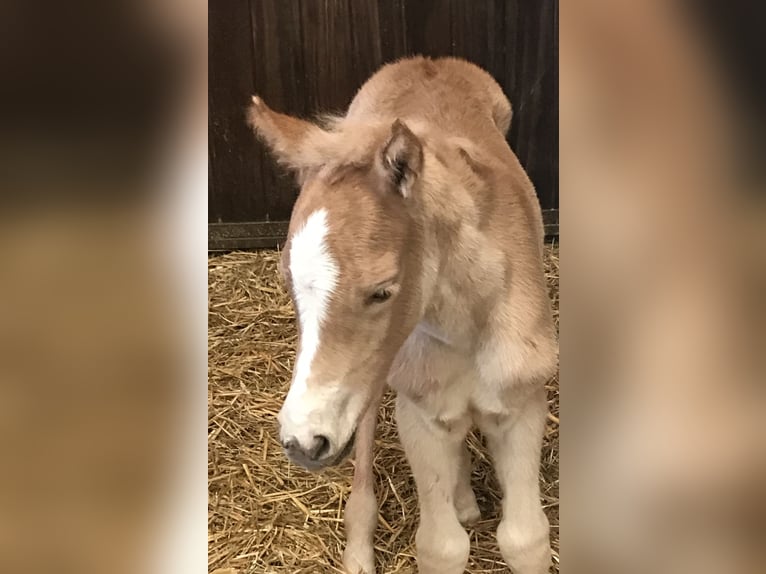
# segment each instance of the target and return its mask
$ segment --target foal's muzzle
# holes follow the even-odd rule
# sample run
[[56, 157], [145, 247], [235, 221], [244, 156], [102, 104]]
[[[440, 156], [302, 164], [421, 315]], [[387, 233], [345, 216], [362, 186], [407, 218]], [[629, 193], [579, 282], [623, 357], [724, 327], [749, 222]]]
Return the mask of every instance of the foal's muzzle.
[[355, 430], [348, 441], [338, 449], [334, 449], [327, 437], [320, 435], [314, 436], [309, 444], [302, 444], [294, 437], [287, 438], [282, 443], [286, 455], [292, 462], [309, 470], [315, 471], [340, 464], [349, 454], [353, 446], [355, 438]]

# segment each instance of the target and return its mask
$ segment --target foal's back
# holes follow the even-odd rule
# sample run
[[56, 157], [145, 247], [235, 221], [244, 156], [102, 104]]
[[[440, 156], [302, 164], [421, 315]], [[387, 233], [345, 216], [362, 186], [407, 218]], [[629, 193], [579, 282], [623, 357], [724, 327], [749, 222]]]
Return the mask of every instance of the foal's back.
[[[483, 191], [470, 190], [478, 201], [479, 218], [487, 224], [484, 233], [508, 253], [510, 268], [525, 269], [530, 259], [538, 262], [542, 256], [543, 227], [540, 207], [532, 184], [505, 139], [510, 127], [512, 112], [511, 104], [500, 86], [490, 74], [472, 63], [456, 58], [431, 58], [416, 56], [385, 65], [360, 88], [350, 105], [345, 118], [350, 123], [389, 123], [396, 119], [403, 120], [417, 132], [446, 135], [461, 138], [472, 161], [470, 168], [483, 180]], [[426, 145], [435, 143], [433, 137], [427, 137]]]
[[351, 104], [346, 117], [351, 120], [360, 120], [397, 118], [429, 123], [450, 132], [468, 137], [489, 138], [500, 144], [510, 125], [511, 106], [497, 82], [484, 70], [466, 61], [453, 58], [434, 59], [418, 56], [391, 63], [383, 67], [366, 82], [358, 92]]

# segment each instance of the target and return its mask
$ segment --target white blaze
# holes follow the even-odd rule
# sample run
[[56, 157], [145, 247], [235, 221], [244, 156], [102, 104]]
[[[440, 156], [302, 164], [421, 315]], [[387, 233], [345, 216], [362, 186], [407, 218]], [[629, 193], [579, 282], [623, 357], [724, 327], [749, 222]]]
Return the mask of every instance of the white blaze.
[[307, 397], [307, 383], [311, 373], [312, 363], [319, 345], [321, 325], [326, 315], [330, 298], [336, 286], [339, 272], [337, 264], [330, 253], [326, 238], [329, 230], [327, 223], [327, 210], [319, 209], [309, 216], [302, 228], [293, 235], [291, 242], [289, 265], [298, 317], [301, 327], [301, 349], [296, 363], [294, 380], [287, 397], [283, 411], [287, 422], [297, 426], [305, 424], [320, 397]]

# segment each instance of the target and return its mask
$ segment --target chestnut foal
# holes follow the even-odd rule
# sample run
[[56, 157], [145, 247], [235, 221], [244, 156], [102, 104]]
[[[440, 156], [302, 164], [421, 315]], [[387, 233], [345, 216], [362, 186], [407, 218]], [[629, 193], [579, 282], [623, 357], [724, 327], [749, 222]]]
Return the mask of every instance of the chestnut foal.
[[544, 383], [557, 369], [557, 345], [543, 269], [543, 223], [533, 186], [504, 139], [511, 121], [511, 106], [498, 84], [482, 69], [461, 60], [414, 57], [385, 66], [361, 87], [345, 116], [327, 119], [322, 126], [272, 111], [256, 96], [249, 111], [249, 122], [279, 161], [299, 174], [302, 190], [293, 211], [281, 267], [298, 315], [300, 343], [291, 386], [279, 416], [281, 441], [290, 460], [312, 470], [340, 463], [355, 443], [356, 463], [353, 486], [344, 515], [348, 543], [342, 560], [349, 574], [374, 574], [373, 536], [377, 518], [372, 463], [377, 410], [386, 382], [397, 391], [397, 429], [417, 484], [421, 521], [416, 538], [420, 574], [462, 574], [469, 556], [469, 538], [463, 526], [481, 516], [470, 483], [470, 459], [464, 440], [475, 422], [487, 438], [504, 496], [497, 538], [502, 555], [515, 574], [543, 574], [550, 564], [549, 525], [541, 506], [538, 478], [541, 446], [547, 412]]

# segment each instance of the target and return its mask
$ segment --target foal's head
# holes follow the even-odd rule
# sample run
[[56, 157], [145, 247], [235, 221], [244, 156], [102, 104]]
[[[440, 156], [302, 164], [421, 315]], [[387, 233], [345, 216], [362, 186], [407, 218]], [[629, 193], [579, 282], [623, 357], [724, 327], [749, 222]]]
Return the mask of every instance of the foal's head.
[[302, 189], [291, 218], [288, 240], [283, 251], [282, 271], [297, 313], [300, 339], [291, 387], [279, 416], [281, 440], [290, 459], [306, 468], [317, 469], [339, 463], [351, 451], [356, 427], [365, 412], [383, 390], [386, 376], [394, 356], [419, 318], [421, 307], [419, 288], [420, 259], [420, 232], [417, 190], [423, 163], [423, 151], [420, 140], [399, 120], [384, 126], [337, 127], [328, 131], [308, 122], [273, 112], [257, 97], [250, 111], [250, 123], [280, 161], [299, 173]]

